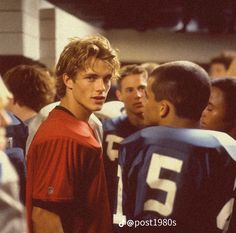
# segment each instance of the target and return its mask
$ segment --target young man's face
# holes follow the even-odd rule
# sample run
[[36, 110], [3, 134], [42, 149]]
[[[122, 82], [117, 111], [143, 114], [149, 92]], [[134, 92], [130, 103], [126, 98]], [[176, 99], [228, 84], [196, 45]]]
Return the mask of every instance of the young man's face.
[[128, 115], [131, 114], [138, 115], [143, 114], [144, 107], [146, 100], [145, 91], [147, 84], [147, 79], [141, 74], [133, 74], [125, 77], [121, 82], [121, 90], [117, 90], [117, 95], [120, 101], [124, 102], [126, 112]]
[[99, 111], [104, 103], [111, 85], [112, 71], [110, 67], [107, 63], [100, 59], [96, 59], [92, 66], [85, 70], [79, 71], [77, 73], [75, 79], [72, 83], [70, 87], [72, 91], [72, 95], [73, 101], [77, 108], [78, 106], [87, 111], [91, 113], [95, 111]]
[[208, 105], [207, 106], [202, 113], [201, 119], [200, 124], [201, 122], [201, 128], [208, 129], [212, 130], [225, 131], [227, 127], [227, 121], [225, 120], [226, 116], [226, 109], [224, 97], [222, 92], [219, 88], [213, 87], [212, 87]]
[[225, 67], [224, 64], [220, 63], [214, 63], [212, 64], [211, 64], [210, 68], [209, 75], [211, 78], [212, 79], [221, 78], [219, 77], [224, 77], [226, 76], [226, 72], [227, 72]]
[[152, 90], [152, 85], [154, 81], [154, 79], [150, 77], [147, 83], [147, 87], [146, 92], [147, 100], [144, 109], [144, 121], [145, 125], [158, 125], [159, 123], [160, 104], [156, 101], [155, 96]]

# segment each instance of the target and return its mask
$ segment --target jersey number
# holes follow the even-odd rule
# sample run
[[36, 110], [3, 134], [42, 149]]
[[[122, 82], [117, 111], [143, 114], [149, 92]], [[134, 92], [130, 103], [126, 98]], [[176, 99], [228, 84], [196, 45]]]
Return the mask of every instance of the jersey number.
[[117, 213], [113, 214], [113, 223], [116, 224], [121, 224], [125, 222], [126, 222], [126, 217], [123, 213], [122, 202], [123, 190], [123, 186], [121, 170], [121, 166], [119, 164], [118, 166], [117, 175], [119, 179], [118, 183], [117, 196], [117, 207], [116, 212]]
[[110, 160], [113, 161], [118, 158], [118, 151], [119, 150], [113, 149], [113, 145], [114, 143], [118, 143], [119, 144], [123, 139], [124, 138], [114, 135], [107, 135], [106, 139], [107, 145], [107, 154]]
[[148, 200], [144, 203], [144, 210], [149, 211], [153, 211], [158, 213], [164, 216], [168, 216], [172, 213], [173, 209], [174, 202], [177, 189], [177, 186], [175, 182], [171, 180], [165, 179], [160, 178], [160, 173], [162, 168], [170, 170], [179, 173], [181, 172], [183, 161], [175, 158], [154, 153], [152, 156], [148, 172], [146, 181], [149, 187], [153, 189], [158, 189], [166, 192], [167, 193], [165, 202], [164, 204], [160, 202], [157, 200], [152, 199]]

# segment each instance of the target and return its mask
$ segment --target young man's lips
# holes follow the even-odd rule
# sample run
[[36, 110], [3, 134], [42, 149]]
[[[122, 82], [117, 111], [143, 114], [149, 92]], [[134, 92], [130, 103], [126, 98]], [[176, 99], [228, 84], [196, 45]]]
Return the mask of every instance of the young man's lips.
[[204, 122], [200, 122], [200, 127], [205, 127], [206, 125], [206, 123]]
[[92, 97], [92, 99], [99, 100], [105, 100], [105, 97], [103, 96], [94, 96], [96, 97]]
[[144, 107], [144, 105], [140, 102], [138, 103], [134, 103], [134, 106], [137, 107]]
[[94, 96], [96, 97], [92, 97], [92, 98], [96, 104], [103, 104], [105, 100], [105, 97], [103, 96]]

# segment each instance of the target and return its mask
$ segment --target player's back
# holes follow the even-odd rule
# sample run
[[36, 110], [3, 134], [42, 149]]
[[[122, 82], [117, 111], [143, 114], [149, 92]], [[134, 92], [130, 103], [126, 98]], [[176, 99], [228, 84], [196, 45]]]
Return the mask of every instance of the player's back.
[[217, 226], [222, 225], [222, 209], [231, 198], [235, 179], [235, 163], [232, 157], [236, 158], [236, 142], [230, 137], [223, 133], [193, 129], [181, 129], [165, 127], [150, 127], [140, 131], [124, 140], [122, 144], [119, 156], [119, 162], [121, 167], [123, 184], [123, 193], [122, 200], [124, 213], [128, 219], [134, 219], [139, 220], [140, 227], [127, 227], [126, 232], [165, 232], [188, 233], [214, 233], [218, 232]]

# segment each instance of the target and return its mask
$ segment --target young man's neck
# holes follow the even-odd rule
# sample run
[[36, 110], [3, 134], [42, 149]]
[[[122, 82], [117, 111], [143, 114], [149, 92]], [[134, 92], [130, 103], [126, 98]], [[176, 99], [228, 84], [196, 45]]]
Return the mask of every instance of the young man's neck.
[[15, 105], [10, 111], [21, 120], [23, 121], [23, 122], [28, 120], [38, 114], [37, 113], [37, 112], [30, 108], [26, 106], [23, 106]]
[[71, 100], [70, 100], [65, 97], [64, 96], [61, 100], [60, 105], [61, 106], [67, 109], [79, 120], [83, 121], [88, 122], [89, 118], [91, 114], [85, 107], [78, 103], [72, 103]]
[[198, 120], [194, 120], [185, 118], [181, 118], [177, 117], [178, 118], [174, 118], [170, 120], [170, 121], [163, 124], [161, 125], [164, 125], [176, 128], [199, 128], [199, 122]]
[[144, 125], [144, 121], [143, 114], [135, 114], [127, 112], [127, 115], [130, 123], [134, 126], [138, 127], [142, 127]]

